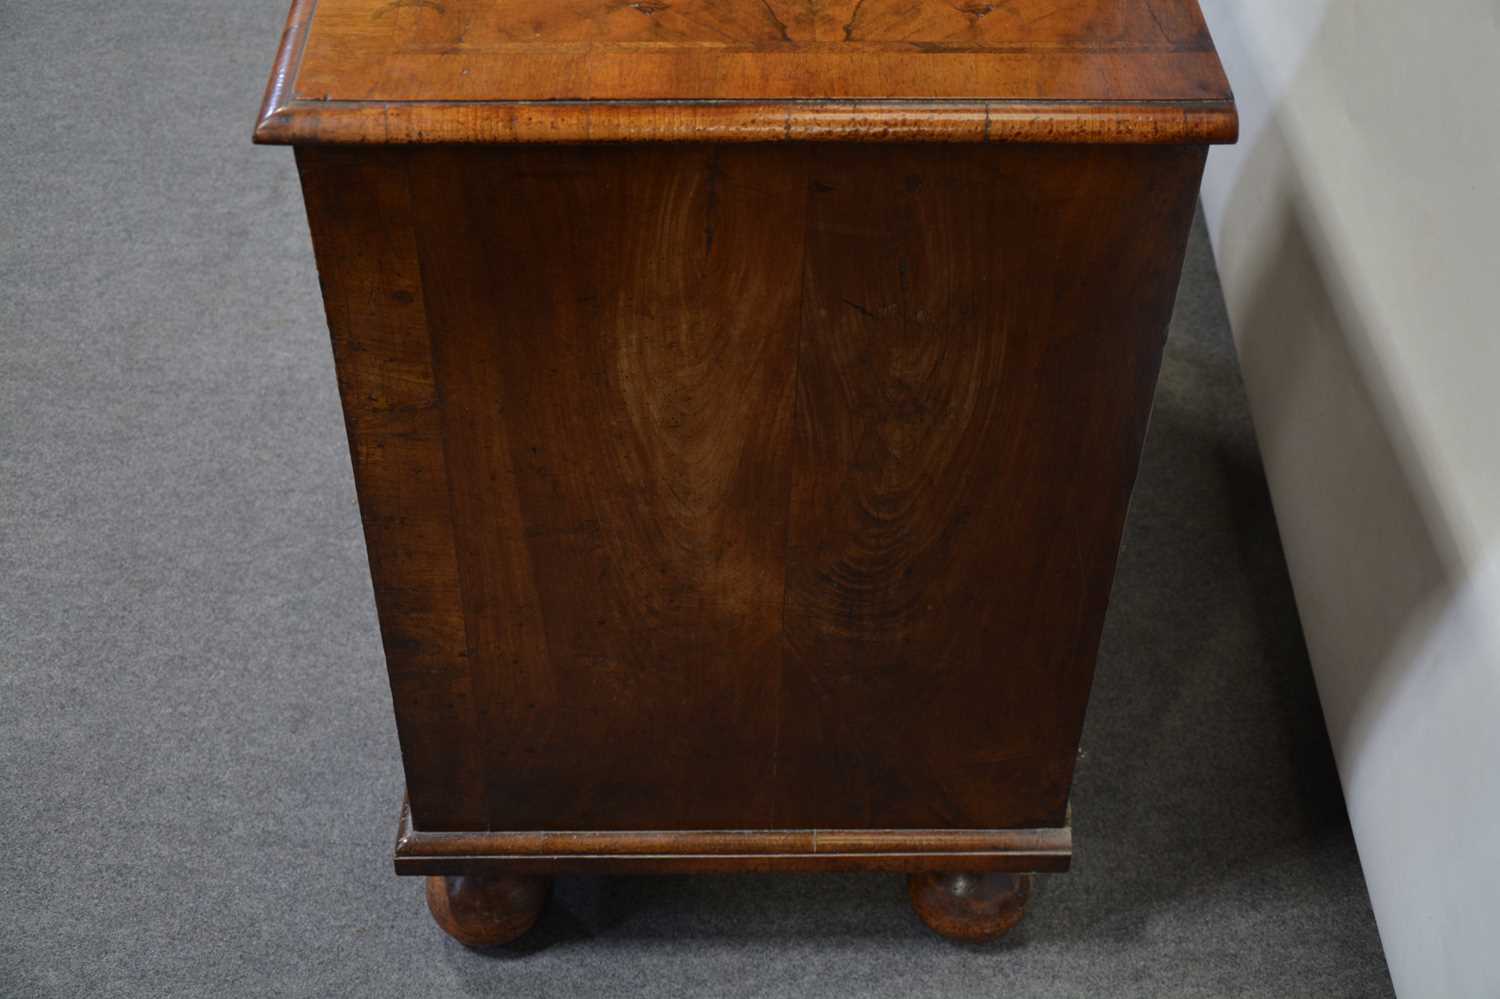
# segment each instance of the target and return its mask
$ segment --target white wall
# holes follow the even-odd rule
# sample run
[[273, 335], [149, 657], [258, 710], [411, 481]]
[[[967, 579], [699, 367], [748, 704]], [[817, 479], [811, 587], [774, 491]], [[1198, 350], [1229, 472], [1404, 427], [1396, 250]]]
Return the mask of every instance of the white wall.
[[1500, 997], [1500, 320], [1500, 0], [1201, 0], [1240, 105], [1241, 145], [1212, 152], [1204, 184], [1204, 203], [1307, 641], [1378, 923], [1397, 990], [1404, 997]]

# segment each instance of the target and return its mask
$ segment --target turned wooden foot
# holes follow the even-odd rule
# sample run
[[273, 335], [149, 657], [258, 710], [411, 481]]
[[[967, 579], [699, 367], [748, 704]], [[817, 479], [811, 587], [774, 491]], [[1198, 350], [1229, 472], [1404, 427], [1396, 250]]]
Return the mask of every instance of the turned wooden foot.
[[1031, 875], [994, 873], [976, 874], [954, 873], [920, 873], [909, 876], [908, 887], [912, 905], [917, 914], [929, 928], [948, 938], [967, 941], [986, 941], [1001, 938], [1020, 921], [1031, 890]]
[[427, 876], [426, 899], [433, 918], [442, 929], [465, 946], [479, 948], [505, 944], [521, 936], [535, 924], [550, 892], [551, 878], [521, 875]]

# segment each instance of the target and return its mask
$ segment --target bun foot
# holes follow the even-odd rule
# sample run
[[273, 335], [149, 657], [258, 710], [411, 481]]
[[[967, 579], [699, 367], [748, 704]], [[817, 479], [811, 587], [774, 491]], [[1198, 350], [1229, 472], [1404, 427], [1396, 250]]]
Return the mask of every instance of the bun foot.
[[1021, 920], [1032, 886], [1031, 875], [994, 873], [975, 874], [957, 873], [920, 873], [909, 876], [908, 888], [912, 905], [917, 915], [930, 929], [947, 938], [971, 942], [996, 940], [1003, 936]]
[[551, 886], [550, 878], [521, 875], [460, 875], [456, 876], [428, 876], [426, 880], [426, 897], [429, 909], [436, 923], [453, 938], [467, 947], [478, 948], [492, 947], [511, 942], [525, 933], [535, 924], [546, 902]]

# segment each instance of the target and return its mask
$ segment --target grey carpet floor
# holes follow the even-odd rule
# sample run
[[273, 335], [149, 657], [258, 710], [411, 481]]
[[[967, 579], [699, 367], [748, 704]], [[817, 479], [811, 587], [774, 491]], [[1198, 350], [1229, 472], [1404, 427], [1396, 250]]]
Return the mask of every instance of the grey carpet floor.
[[11, 83], [0, 103], [0, 644], [0, 996], [62, 996], [1381, 996], [1391, 991], [1321, 722], [1206, 241], [1195, 231], [1110, 612], [1075, 794], [1076, 870], [1044, 882], [1023, 925], [998, 947], [960, 947], [929, 935], [909, 912], [899, 876], [563, 878], [544, 924], [522, 949], [491, 958], [466, 952], [442, 936], [425, 914], [418, 881], [394, 878], [389, 856], [402, 778], [318, 291], [290, 153], [248, 145], [249, 127], [284, 14], [284, 0], [25, 4], [0, 0], [0, 63]]

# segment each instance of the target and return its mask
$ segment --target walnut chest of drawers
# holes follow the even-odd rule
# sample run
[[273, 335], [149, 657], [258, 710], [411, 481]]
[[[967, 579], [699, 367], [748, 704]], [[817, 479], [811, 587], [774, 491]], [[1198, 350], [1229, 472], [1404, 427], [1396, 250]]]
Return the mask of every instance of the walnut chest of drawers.
[[1065, 870], [1071, 854], [1069, 791], [1104, 612], [1207, 145], [1235, 138], [1231, 94], [1194, 0], [634, 0], [297, 0], [254, 137], [295, 147], [327, 312], [408, 783], [394, 863], [399, 873], [425, 875], [433, 916], [465, 944], [497, 944], [524, 932], [542, 908], [553, 872], [904, 871], [919, 916], [950, 936], [995, 937], [1019, 920], [1033, 873]]

